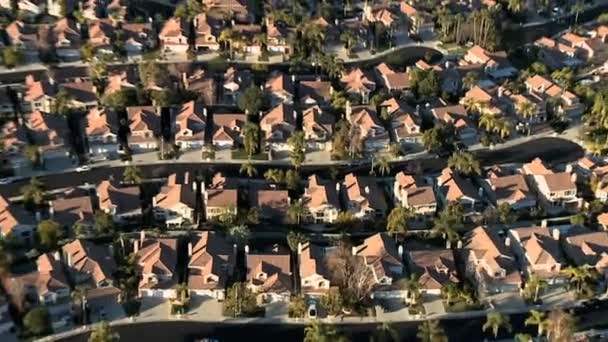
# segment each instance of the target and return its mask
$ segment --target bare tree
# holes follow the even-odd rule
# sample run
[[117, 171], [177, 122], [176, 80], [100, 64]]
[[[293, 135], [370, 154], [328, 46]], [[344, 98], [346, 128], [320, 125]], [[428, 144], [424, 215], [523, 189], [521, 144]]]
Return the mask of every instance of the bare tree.
[[342, 292], [344, 298], [347, 303], [356, 303], [368, 298], [373, 289], [374, 285], [373, 274], [371, 268], [365, 265], [363, 258], [353, 255], [349, 244], [345, 242], [341, 241], [334, 252], [328, 257], [326, 261], [332, 283], [336, 285]]
[[570, 314], [562, 310], [555, 310], [550, 312], [548, 318], [549, 322], [549, 328], [547, 332], [547, 336], [549, 341], [556, 342], [565, 342], [573, 340], [573, 334], [575, 326], [575, 318]]

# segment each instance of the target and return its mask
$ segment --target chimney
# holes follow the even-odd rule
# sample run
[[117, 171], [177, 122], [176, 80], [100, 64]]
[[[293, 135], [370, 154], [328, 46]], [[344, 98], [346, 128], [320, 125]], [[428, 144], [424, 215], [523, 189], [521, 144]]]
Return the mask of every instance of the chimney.
[[245, 245], [244, 250], [246, 255], [249, 254], [249, 246], [247, 245]]
[[561, 232], [557, 229], [553, 229], [552, 232], [552, 236], [554, 240], [559, 241], [560, 233]]
[[291, 76], [291, 80], [294, 84], [296, 81], [296, 76], [292, 74]]
[[297, 248], [298, 255], [300, 255], [302, 251], [303, 245], [300, 241], [298, 244], [298, 250]]
[[357, 253], [357, 247], [355, 246], [354, 245], [351, 249], [351, 251], [352, 255], [356, 255]]
[[183, 183], [184, 185], [188, 185], [190, 182], [190, 174], [189, 172], [185, 172], [184, 174], [184, 178]]
[[138, 240], [134, 240], [133, 243], [133, 252], [136, 253], [139, 251], [139, 242]]
[[140, 243], [142, 246], [145, 239], [146, 235], [145, 237], [145, 232], [146, 231], [142, 230], [140, 232]]
[[157, 198], [158, 194], [157, 196], [153, 196], [152, 199], [152, 206], [155, 207], [157, 206]]
[[233, 251], [234, 255], [236, 255], [238, 250], [238, 247], [236, 243], [234, 244], [233, 245]]
[[399, 245], [398, 248], [398, 254], [400, 257], [401, 259], [403, 256], [403, 245]]
[[457, 248], [460, 249], [462, 248], [463, 244], [462, 240], [458, 240], [457, 244]]
[[60, 251], [56, 251], [52, 253], [53, 257], [56, 261], [60, 261], [61, 260], [61, 256], [59, 252]]
[[506, 237], [505, 242], [505, 246], [510, 247], [511, 243], [511, 239], [510, 237]]
[[297, 114], [296, 110], [293, 110], [293, 120], [296, 121], [297, 119]]
[[504, 88], [501, 86], [500, 87], [499, 85], [497, 94], [498, 98], [501, 98], [502, 97], [504, 92]]
[[542, 227], [546, 228], [548, 224], [548, 223], [547, 219], [543, 219], [541, 222], [541, 227]]
[[572, 173], [573, 172], [573, 168], [572, 164], [568, 164], [565, 169], [565, 172], [570, 173]]
[[451, 247], [451, 242], [448, 238], [446, 241], [446, 249], [450, 249]]
[[484, 192], [482, 187], [479, 187], [478, 190], [478, 195], [480, 198], [483, 197], [483, 192]]
[[352, 113], [352, 109], [351, 105], [350, 100], [347, 100], [345, 106], [345, 116], [348, 122], [349, 121], [350, 123], [350, 117]]
[[338, 192], [339, 194], [341, 186], [339, 182], [336, 182], [336, 188], [335, 186], [336, 192]]
[[575, 173], [571, 173], [571, 179], [572, 183], [576, 183], [577, 179], [577, 174]]
[[193, 248], [192, 242], [189, 242], [188, 245], [188, 256], [192, 256]]
[[182, 72], [181, 75], [182, 81], [182, 85], [183, 83], [184, 88], [187, 88], [189, 84], [188, 83], [188, 77], [186, 73], [184, 72]]
[[203, 115], [205, 119], [208, 117], [208, 110], [205, 106], [203, 109]]
[[40, 222], [41, 220], [41, 213], [38, 211], [36, 211], [35, 214], [35, 218], [36, 222]]
[[55, 214], [54, 210], [53, 203], [52, 201], [49, 201], [48, 206], [49, 204], [49, 214], [50, 218], [54, 218], [54, 212]]
[[369, 194], [370, 193], [370, 189], [369, 186], [365, 186], [364, 190], [366, 194]]

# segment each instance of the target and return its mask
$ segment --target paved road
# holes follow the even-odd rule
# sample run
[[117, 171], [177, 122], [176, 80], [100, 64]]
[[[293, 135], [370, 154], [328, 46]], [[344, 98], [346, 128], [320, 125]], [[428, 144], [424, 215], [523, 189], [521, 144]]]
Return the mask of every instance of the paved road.
[[[574, 142], [559, 138], [541, 138], [535, 140], [499, 150], [489, 150], [476, 152], [483, 165], [488, 165], [518, 162], [527, 162], [536, 157], [540, 157], [549, 163], [554, 163], [574, 161], [584, 155], [584, 150]], [[193, 174], [210, 175], [219, 171], [229, 175], [238, 175], [240, 163], [165, 163], [139, 166], [146, 178], [154, 178], [165, 177], [171, 173], [181, 174], [188, 171]], [[48, 189], [53, 189], [90, 184], [96, 184], [111, 177], [117, 180], [121, 180], [124, 166], [117, 167], [99, 167], [83, 173], [71, 172], [56, 174], [40, 177]], [[415, 164], [419, 164], [424, 173], [437, 173], [447, 164], [445, 158], [428, 157], [420, 159], [403, 161], [394, 163], [391, 171], [392, 175]], [[17, 196], [21, 187], [28, 182], [28, 178], [14, 183], [0, 186], [0, 194], [9, 197]], [[313, 173], [318, 173], [325, 177], [329, 177], [329, 166], [317, 165], [315, 166], [303, 166], [301, 170], [303, 177]], [[343, 174], [351, 172], [362, 174], [368, 174], [370, 167], [369, 162], [356, 166], [339, 166], [338, 170]], [[269, 168], [287, 168], [289, 165], [256, 165], [260, 177]]]

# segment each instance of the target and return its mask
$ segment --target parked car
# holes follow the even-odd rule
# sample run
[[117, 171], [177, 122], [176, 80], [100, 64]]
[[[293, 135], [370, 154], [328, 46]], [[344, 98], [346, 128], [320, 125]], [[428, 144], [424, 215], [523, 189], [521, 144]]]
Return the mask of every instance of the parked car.
[[91, 169], [91, 167], [87, 165], [83, 165], [81, 166], [80, 166], [76, 168], [76, 172], [81, 172], [90, 171]]

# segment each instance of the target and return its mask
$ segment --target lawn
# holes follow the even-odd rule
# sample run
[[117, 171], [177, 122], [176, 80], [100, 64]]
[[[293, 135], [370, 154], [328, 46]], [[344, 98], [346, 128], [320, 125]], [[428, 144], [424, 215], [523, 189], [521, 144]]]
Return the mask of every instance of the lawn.
[[233, 150], [231, 151], [231, 155], [232, 159], [239, 159], [244, 160], [248, 159], [257, 160], [268, 160], [268, 154], [264, 152], [253, 155], [250, 158], [248, 155], [243, 149], [238, 149], [240, 150]]
[[455, 300], [452, 305], [448, 305], [446, 301], [443, 301], [443, 302], [446, 312], [461, 312], [470, 311], [481, 310], [483, 309], [483, 305], [479, 304], [480, 303], [468, 304], [462, 300]]

